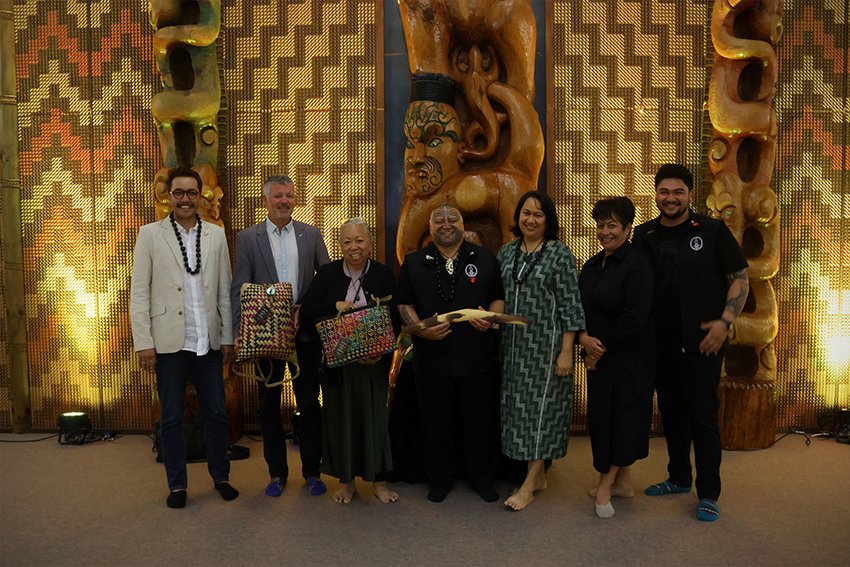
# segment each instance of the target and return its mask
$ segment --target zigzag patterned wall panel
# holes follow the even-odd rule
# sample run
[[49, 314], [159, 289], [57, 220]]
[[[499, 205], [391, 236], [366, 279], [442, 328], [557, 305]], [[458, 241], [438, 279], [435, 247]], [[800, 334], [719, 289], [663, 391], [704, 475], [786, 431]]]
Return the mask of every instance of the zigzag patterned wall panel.
[[96, 427], [149, 428], [152, 375], [141, 374], [135, 361], [127, 311], [132, 251], [139, 226], [155, 219], [150, 187], [153, 172], [160, 166], [155, 131], [148, 109], [158, 81], [151, 45], [152, 30], [146, 20], [144, 0], [106, 0], [87, 2], [80, 0], [20, 0], [15, 3], [23, 226], [32, 414], [34, 427], [53, 427], [58, 413], [78, 408], [89, 413]]
[[[238, 231], [265, 218], [261, 197], [262, 182], [270, 174], [285, 173], [295, 181], [298, 202], [293, 217], [320, 227], [331, 256], [338, 257], [338, 228], [345, 219], [360, 215], [374, 228], [384, 203], [378, 203], [376, 138], [377, 99], [375, 1], [363, 0], [280, 2], [276, 0], [224, 0], [222, 13], [224, 42], [224, 86], [227, 104], [225, 166], [229, 204], [228, 226], [233, 238]], [[248, 383], [243, 400], [247, 428], [256, 428], [256, 384]]]
[[777, 346], [780, 426], [813, 427], [831, 424], [836, 406], [850, 406], [850, 223], [850, 177], [848, 173], [848, 39], [848, 11], [850, 4], [847, 0], [828, 0], [815, 2], [785, 0], [784, 37], [778, 47], [780, 72], [775, 102], [779, 127], [774, 182], [782, 211], [781, 224], [781, 264], [776, 287], [780, 322]]
[[[555, 0], [551, 62], [554, 67], [554, 147], [548, 147], [548, 159], [554, 159], [553, 199], [558, 209], [564, 241], [570, 246], [580, 265], [599, 250], [591, 210], [598, 198], [624, 194], [632, 199], [637, 209], [636, 224], [656, 216], [653, 177], [662, 163], [679, 162], [691, 168], [697, 178], [701, 177], [701, 129], [706, 91], [707, 0], [650, 0], [612, 2], [605, 0]], [[577, 364], [576, 396], [573, 429], [586, 430], [586, 372]], [[656, 415], [654, 427], [661, 426]]]

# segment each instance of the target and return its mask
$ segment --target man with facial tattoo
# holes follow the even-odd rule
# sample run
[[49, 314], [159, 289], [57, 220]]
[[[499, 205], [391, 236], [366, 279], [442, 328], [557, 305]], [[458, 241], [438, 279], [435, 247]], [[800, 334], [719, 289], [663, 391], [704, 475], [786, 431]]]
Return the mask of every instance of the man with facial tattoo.
[[[425, 466], [430, 485], [428, 500], [442, 502], [450, 491], [457, 472], [457, 454], [463, 455], [469, 480], [474, 490], [487, 502], [495, 502], [499, 496], [493, 485], [497, 450], [498, 390], [499, 385], [497, 339], [492, 324], [479, 318], [453, 325], [447, 322], [416, 332], [414, 336], [415, 381], [421, 409], [426, 448]], [[463, 240], [464, 226], [460, 211], [453, 203], [444, 203], [433, 210], [430, 219], [431, 244], [406, 256], [400, 272], [398, 294], [399, 312], [404, 325], [442, 313], [468, 308], [504, 312], [504, 294], [498, 262], [491, 251]]]

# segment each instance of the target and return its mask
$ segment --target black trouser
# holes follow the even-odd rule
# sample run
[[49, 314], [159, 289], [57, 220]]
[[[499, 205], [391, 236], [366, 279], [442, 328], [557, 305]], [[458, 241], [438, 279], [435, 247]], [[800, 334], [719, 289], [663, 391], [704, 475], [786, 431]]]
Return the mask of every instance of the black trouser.
[[463, 434], [461, 439], [469, 480], [475, 490], [491, 487], [495, 478], [496, 434], [495, 421], [498, 417], [498, 382], [494, 373], [456, 377], [416, 373], [415, 378], [422, 416], [421, 426], [424, 433], [426, 449], [425, 468], [431, 488], [449, 490], [456, 475], [456, 422], [459, 417]]
[[668, 470], [670, 482], [681, 487], [692, 486], [692, 471], [690, 459], [691, 442], [693, 441], [697, 473], [696, 487], [699, 498], [718, 499], [721, 491], [720, 469], [722, 449], [718, 419], [719, 400], [718, 391], [723, 355], [723, 351], [716, 355], [706, 356], [699, 353], [684, 353], [667, 349], [659, 352], [656, 387], [659, 409], [667, 442], [669, 459]]
[[[322, 427], [321, 408], [319, 402], [319, 379], [318, 375], [319, 353], [319, 341], [306, 342], [296, 339], [296, 350], [299, 362], [300, 374], [292, 383], [300, 418], [300, 452], [302, 464], [302, 474], [305, 479], [319, 475], [322, 452]], [[281, 420], [281, 401], [282, 385], [266, 388], [263, 384], [259, 384], [259, 410], [258, 415], [263, 441], [264, 456], [269, 468], [270, 477], [279, 477], [285, 481], [288, 476], [288, 470], [285, 433]], [[275, 360], [271, 366], [272, 375], [268, 381], [272, 383], [280, 381], [285, 373], [285, 362]], [[260, 359], [257, 363], [259, 367], [258, 371], [265, 375], [269, 372], [269, 359]]]

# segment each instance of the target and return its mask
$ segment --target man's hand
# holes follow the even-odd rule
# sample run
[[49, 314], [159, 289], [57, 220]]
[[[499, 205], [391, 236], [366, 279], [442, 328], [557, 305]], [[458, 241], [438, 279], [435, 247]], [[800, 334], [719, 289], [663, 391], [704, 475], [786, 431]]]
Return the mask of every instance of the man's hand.
[[235, 353], [233, 345], [221, 345], [221, 350], [223, 358], [223, 365], [227, 365], [231, 363], [235, 358]]
[[372, 365], [376, 363], [381, 360], [382, 356], [378, 355], [379, 356], [371, 357], [366, 357], [359, 359], [358, 358], [358, 363], [366, 365]]
[[584, 347], [588, 355], [598, 360], [607, 350], [605, 346], [598, 339], [583, 332], [580, 334], [579, 339], [580, 344]]
[[[476, 330], [481, 331], [486, 331], [492, 329], [492, 325], [491, 323], [480, 318], [474, 318], [469, 320], [469, 322]], [[483, 306], [482, 308], [479, 304], [478, 309], [484, 311]]]
[[711, 321], [702, 323], [700, 326], [702, 330], [708, 330], [707, 334], [700, 343], [700, 352], [705, 355], [710, 355], [717, 354], [724, 343], [728, 335], [728, 330], [725, 322], [721, 319]]
[[[426, 329], [415, 331], [416, 335], [422, 338], [430, 340], [442, 340], [449, 334], [452, 332], [450, 328], [451, 324], [450, 322], [444, 322]], [[436, 312], [434, 316], [438, 315]]]
[[337, 312], [345, 311], [356, 308], [356, 304], [354, 302], [344, 301], [337, 301], [335, 305]]
[[296, 334], [300, 327], [300, 305], [293, 305], [293, 320]]
[[558, 376], [566, 376], [573, 372], [573, 355], [571, 350], [569, 353], [562, 351], [559, 355], [556, 364], [555, 374]]
[[151, 348], [152, 349], [147, 349], [138, 351], [139, 361], [140, 366], [142, 370], [153, 372], [155, 368], [156, 360], [156, 354], [155, 349]]

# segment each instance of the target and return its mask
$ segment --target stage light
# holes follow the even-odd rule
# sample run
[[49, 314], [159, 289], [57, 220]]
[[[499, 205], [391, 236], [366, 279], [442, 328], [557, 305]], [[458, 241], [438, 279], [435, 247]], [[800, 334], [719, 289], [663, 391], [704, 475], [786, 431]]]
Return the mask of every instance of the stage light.
[[92, 424], [88, 416], [83, 412], [67, 412], [60, 415], [57, 421], [57, 425], [60, 430], [58, 441], [61, 444], [74, 444], [81, 445], [93, 438]]

